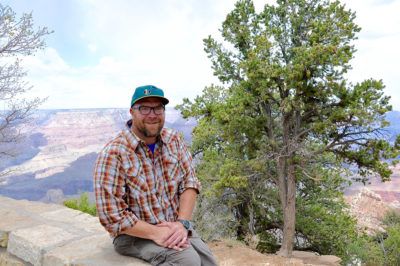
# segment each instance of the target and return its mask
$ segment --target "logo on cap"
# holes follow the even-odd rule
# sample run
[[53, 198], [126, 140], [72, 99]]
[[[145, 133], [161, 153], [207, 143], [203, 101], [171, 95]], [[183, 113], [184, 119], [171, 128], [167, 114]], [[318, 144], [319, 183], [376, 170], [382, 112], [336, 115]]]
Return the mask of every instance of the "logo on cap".
[[145, 89], [143, 93], [146, 95], [152, 94], [151, 93], [151, 91], [147, 89]]

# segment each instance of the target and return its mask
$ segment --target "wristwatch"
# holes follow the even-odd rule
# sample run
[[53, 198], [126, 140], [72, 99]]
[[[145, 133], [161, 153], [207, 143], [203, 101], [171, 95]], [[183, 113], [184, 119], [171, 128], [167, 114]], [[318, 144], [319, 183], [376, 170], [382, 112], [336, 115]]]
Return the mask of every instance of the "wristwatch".
[[193, 227], [191, 221], [183, 219], [178, 219], [179, 222], [183, 225], [186, 230], [188, 230], [190, 236], [192, 229], [193, 231]]

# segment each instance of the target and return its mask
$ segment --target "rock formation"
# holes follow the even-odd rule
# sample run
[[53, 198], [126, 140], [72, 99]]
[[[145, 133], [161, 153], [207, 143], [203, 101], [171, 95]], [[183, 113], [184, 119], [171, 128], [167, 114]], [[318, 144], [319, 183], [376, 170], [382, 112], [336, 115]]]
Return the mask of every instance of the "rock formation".
[[392, 209], [400, 211], [400, 207], [398, 210], [394, 201], [391, 205], [384, 201], [383, 202], [381, 195], [365, 187], [357, 194], [347, 198], [350, 205], [350, 211], [352, 215], [356, 217], [359, 227], [366, 230], [368, 234], [374, 234], [377, 232], [382, 232], [385, 230], [382, 226], [382, 220], [387, 212]]
[[[61, 190], [64, 195], [73, 195], [83, 191], [92, 191], [92, 174], [94, 162], [97, 154], [108, 141], [118, 134], [121, 129], [125, 127], [125, 123], [129, 118], [129, 109], [89, 109], [85, 110], [59, 110], [41, 111], [36, 120], [36, 126], [26, 131], [27, 138], [24, 143], [19, 143], [15, 148], [19, 155], [7, 161], [2, 158], [0, 165], [0, 194], [14, 198], [34, 200], [43, 200], [47, 201], [52, 199], [59, 203], [61, 199], [57, 197], [48, 197], [47, 190]], [[166, 127], [170, 127], [182, 132], [185, 136], [186, 140], [190, 140], [191, 131], [194, 125], [194, 120], [186, 120], [181, 117], [179, 112], [172, 108], [167, 108], [166, 119]]]

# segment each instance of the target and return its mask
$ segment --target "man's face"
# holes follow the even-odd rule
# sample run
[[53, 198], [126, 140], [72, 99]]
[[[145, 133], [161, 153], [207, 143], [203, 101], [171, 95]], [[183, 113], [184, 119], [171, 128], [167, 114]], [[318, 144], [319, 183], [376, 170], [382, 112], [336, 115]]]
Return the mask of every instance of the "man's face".
[[158, 98], [154, 98], [150, 97], [138, 101], [134, 105], [130, 110], [132, 118], [132, 128], [136, 135], [145, 141], [156, 137], [159, 135], [164, 125], [165, 119], [165, 112], [162, 112], [162, 114], [157, 114], [153, 108], [148, 115], [143, 114], [139, 111], [140, 106], [145, 107], [162, 107], [162, 101]]

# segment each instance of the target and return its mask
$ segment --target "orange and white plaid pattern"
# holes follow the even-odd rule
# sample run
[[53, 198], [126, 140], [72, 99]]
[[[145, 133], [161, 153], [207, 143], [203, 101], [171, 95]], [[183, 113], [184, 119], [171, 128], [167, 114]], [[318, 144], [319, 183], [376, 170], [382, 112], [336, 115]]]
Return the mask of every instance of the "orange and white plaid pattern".
[[137, 219], [153, 224], [157, 224], [163, 221], [174, 221], [178, 218], [179, 202], [179, 196], [186, 188], [193, 188], [200, 192], [200, 184], [195, 175], [191, 154], [177, 131], [163, 128], [159, 137], [153, 155], [145, 143], [141, 140], [129, 129], [124, 130], [114, 139], [108, 143], [100, 153], [95, 164], [94, 175], [94, 185], [96, 200], [96, 204], [100, 222], [113, 237], [117, 236], [122, 231], [135, 225]]

